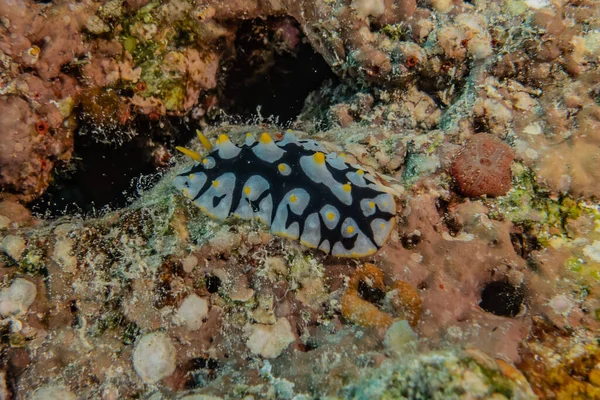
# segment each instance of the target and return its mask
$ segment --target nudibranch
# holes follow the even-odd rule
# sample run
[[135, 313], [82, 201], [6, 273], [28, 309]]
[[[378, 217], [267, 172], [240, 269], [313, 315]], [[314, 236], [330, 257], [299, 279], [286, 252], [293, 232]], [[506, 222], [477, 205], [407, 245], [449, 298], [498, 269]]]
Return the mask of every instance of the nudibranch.
[[221, 221], [231, 216], [262, 221], [274, 235], [299, 240], [305, 246], [318, 249], [339, 257], [364, 257], [374, 253], [383, 246], [395, 225], [396, 208], [394, 199], [373, 177], [358, 166], [347, 163], [343, 154], [328, 153], [323, 145], [313, 140], [301, 140], [289, 131], [279, 140], [274, 140], [268, 133], [263, 133], [257, 141], [252, 134], [247, 134], [245, 142], [242, 146], [237, 146], [225, 135], [220, 135], [214, 146], [198, 131], [198, 137], [209, 152], [204, 156], [185, 148], [177, 148], [195, 161], [193, 166], [176, 177], [174, 184], [204, 212], [213, 218]]

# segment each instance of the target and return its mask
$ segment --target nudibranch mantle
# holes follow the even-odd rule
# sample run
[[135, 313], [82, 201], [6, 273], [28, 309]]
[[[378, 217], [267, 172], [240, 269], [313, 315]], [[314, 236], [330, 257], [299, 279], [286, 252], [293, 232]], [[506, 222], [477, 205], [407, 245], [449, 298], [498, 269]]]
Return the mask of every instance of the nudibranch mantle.
[[268, 226], [273, 234], [287, 238], [298, 239], [307, 247], [316, 248], [339, 257], [364, 257], [374, 253], [383, 246], [395, 225], [396, 208], [394, 199], [375, 179], [372, 175], [362, 170], [360, 166], [347, 163], [343, 154], [327, 153], [323, 145], [313, 140], [302, 140], [289, 131], [280, 140], [274, 140], [265, 132], [257, 140], [249, 133], [243, 146], [233, 144], [226, 135], [220, 135], [213, 147], [200, 132], [198, 137], [210, 152], [205, 156], [184, 148], [177, 148], [195, 161], [193, 166], [176, 177], [174, 184], [204, 212], [213, 218], [221, 221], [232, 215], [244, 219], [258, 219]]

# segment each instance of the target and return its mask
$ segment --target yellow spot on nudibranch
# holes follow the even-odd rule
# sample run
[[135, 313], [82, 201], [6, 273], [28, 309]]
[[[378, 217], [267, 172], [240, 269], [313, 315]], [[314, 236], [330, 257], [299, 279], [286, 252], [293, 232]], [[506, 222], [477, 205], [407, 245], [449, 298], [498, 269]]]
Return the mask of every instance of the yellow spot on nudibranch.
[[351, 185], [348, 183], [347, 183], [343, 185], [343, 190], [346, 192], [350, 192], [351, 190]]
[[385, 229], [386, 228], [386, 224], [385, 223], [381, 223], [380, 226], [381, 229]]
[[194, 174], [191, 174], [188, 176], [191, 181], [192, 178], [193, 180], [195, 175]]
[[291, 195], [289, 199], [291, 203], [295, 203], [297, 200], [297, 196], [295, 195]]
[[352, 226], [348, 226], [347, 228], [347, 232], [348, 234], [352, 234], [354, 231], [354, 227]]
[[335, 218], [335, 214], [332, 212], [328, 212], [327, 215], [327, 219], [329, 220], [333, 220]]
[[260, 142], [264, 144], [268, 144], [272, 142], [273, 140], [269, 134], [265, 132], [263, 132], [260, 137]]
[[346, 157], [346, 154], [344, 153], [342, 153], [338, 155], [341, 157], [344, 158]]
[[189, 149], [185, 148], [186, 147], [177, 146], [176, 149], [187, 156], [191, 158], [195, 161], [200, 162], [200, 161], [202, 158], [202, 156], [198, 153]]
[[247, 195], [250, 195], [251, 191], [251, 188], [248, 186], [247, 185], [244, 189], [244, 193]]
[[372, 201], [369, 202], [369, 207], [371, 208], [375, 208], [375, 203]]
[[360, 169], [358, 171], [357, 169], [357, 173], [359, 176], [363, 176], [364, 175], [364, 171]]
[[218, 180], [214, 180], [212, 184], [212, 186], [216, 188], [217, 187], [219, 186], [219, 182]]
[[229, 142], [229, 139], [227, 135], [224, 134], [220, 134], [216, 142], [217, 144], [221, 144]]
[[196, 130], [196, 132], [197, 136], [201, 143], [206, 149], [206, 150], [210, 152], [211, 151], [213, 146], [211, 144], [204, 134], [203, 134], [198, 130]]
[[315, 162], [316, 163], [320, 165], [324, 164], [325, 160], [325, 155], [321, 152], [316, 152], [313, 157], [313, 158]]
[[209, 160], [208, 162], [208, 159], [204, 158], [202, 161], [202, 162], [204, 165], [208, 164]]

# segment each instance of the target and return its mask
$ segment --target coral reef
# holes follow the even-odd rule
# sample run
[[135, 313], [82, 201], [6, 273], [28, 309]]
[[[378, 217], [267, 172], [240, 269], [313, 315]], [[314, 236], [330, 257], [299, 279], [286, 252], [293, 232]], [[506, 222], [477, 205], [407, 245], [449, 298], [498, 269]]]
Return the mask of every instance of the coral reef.
[[600, 397], [600, 386], [598, 360], [600, 355], [595, 335], [585, 330], [576, 330], [570, 333], [555, 331], [543, 321], [538, 320], [536, 324], [537, 329], [531, 339], [524, 343], [524, 352], [527, 356], [520, 366], [531, 383], [535, 393], [541, 398], [595, 399]]
[[74, 148], [74, 138], [77, 127], [74, 110], [80, 105], [83, 110], [77, 117], [91, 128], [98, 142], [122, 143], [133, 136], [127, 126], [139, 113], [155, 119], [168, 112], [180, 115], [195, 106], [201, 93], [215, 87], [219, 56], [215, 51], [214, 42], [229, 31], [217, 24], [198, 20], [190, 5], [184, 2], [164, 4], [150, 3], [140, 9], [127, 9], [120, 0], [104, 3], [89, 1], [73, 6], [66, 1], [54, 2], [48, 5], [26, 0], [1, 1], [0, 50], [4, 66], [0, 81], [3, 113], [4, 119], [0, 121], [3, 144], [0, 148], [1, 189], [19, 196], [20, 201], [29, 202], [40, 196], [48, 187], [54, 165], [59, 161], [69, 161]]
[[[599, 147], [600, 117], [600, 3], [592, 1], [446, 1], [334, 0], [330, 1], [122, 0], [41, 3], [28, 0], [0, 0], [0, 328], [0, 398], [25, 398], [345, 398], [599, 398], [600, 264]], [[309, 96], [293, 127], [300, 136], [316, 140], [328, 151], [346, 154], [346, 160], [379, 177], [398, 204], [391, 236], [378, 252], [363, 260], [334, 258], [270, 234], [258, 221], [212, 221], [177, 193], [173, 180], [191, 165], [170, 154], [197, 126], [219, 121], [222, 125], [205, 130], [210, 140], [224, 133], [240, 144], [247, 133], [269, 132], [279, 138], [281, 127], [270, 126], [260, 107], [270, 92], [254, 95], [276, 70], [287, 81], [309, 87], [307, 79], [276, 68], [282, 53], [302, 64], [307, 42], [337, 76]], [[22, 206], [40, 197], [52, 182], [54, 166], [68, 167], [75, 150], [82, 154], [85, 140], [103, 145], [108, 153], [82, 176], [102, 191], [118, 179], [106, 175], [110, 157], [138, 140], [154, 166], [173, 167], [138, 183], [136, 196], [127, 206], [90, 215], [45, 219]], [[224, 111], [241, 109], [244, 116], [257, 114], [252, 125], [244, 126]]]
[[[0, 47], [6, 67], [2, 77], [3, 96], [18, 89], [19, 78], [31, 74], [54, 91], [53, 103], [61, 110], [48, 125], [51, 129], [66, 120], [76, 99], [59, 82], [75, 78], [79, 87], [117, 89], [119, 102], [132, 107], [132, 114], [124, 113], [110, 122], [119, 126], [141, 113], [155, 120], [166, 114], [181, 115], [192, 110], [191, 115], [203, 119], [215, 105], [217, 81], [227, 77], [227, 68], [220, 72], [218, 65], [228, 66], [236, 57], [236, 20], [289, 16], [273, 22], [272, 33], [255, 32], [273, 48], [291, 50], [298, 46], [298, 30], [289, 20], [294, 17], [314, 50], [321, 55], [330, 67], [351, 85], [366, 84], [371, 94], [356, 93], [358, 106], [334, 98], [329, 117], [341, 124], [369, 121], [419, 135], [439, 126], [453, 143], [464, 143], [470, 132], [488, 131], [503, 139], [509, 137], [519, 157], [554, 191], [586, 196], [598, 194], [594, 186], [596, 137], [598, 129], [598, 74], [594, 67], [598, 45], [596, 3], [532, 5], [524, 1], [472, 3], [439, 1], [428, 3], [380, 1], [323, 1], [239, 2], [208, 0], [194, 4], [176, 0], [164, 3], [111, 1], [105, 4], [89, 1], [72, 8], [66, 1], [43, 4], [20, 0], [14, 4], [5, 1], [0, 4], [4, 19]], [[37, 185], [36, 192], [13, 176], [4, 186], [30, 200], [47, 186], [47, 173], [26, 171]], [[68, 159], [72, 145], [57, 139], [66, 150], [59, 154]], [[19, 95], [27, 97], [36, 92], [27, 88]], [[45, 164], [52, 166], [52, 158], [44, 155]], [[48, 28], [60, 24], [64, 29]]]
[[[397, 189], [404, 207], [398, 232], [372, 261], [356, 269], [352, 260], [328, 259], [287, 240], [275, 238], [254, 224], [218, 224], [209, 220], [182, 197], [174, 196], [173, 171], [129, 208], [111, 213], [99, 219], [70, 219], [20, 226], [11, 222], [16, 213], [5, 212], [8, 222], [2, 232], [2, 307], [9, 314], [7, 359], [18, 393], [55, 389], [90, 397], [117, 393], [123, 399], [151, 392], [151, 384], [178, 392], [194, 388], [194, 393], [239, 396], [257, 391], [267, 397], [283, 397], [282, 392], [317, 396], [339, 392], [348, 397], [363, 390], [361, 384], [347, 386], [359, 376], [364, 363], [387, 369], [390, 381], [377, 383], [379, 390], [403, 393], [411, 387], [410, 360], [393, 358], [418, 347], [426, 365], [429, 352], [450, 346], [468, 346], [501, 359], [523, 361], [520, 345], [532, 332], [532, 318], [537, 317], [597, 329], [597, 318], [583, 310], [597, 308], [595, 291], [575, 299], [569, 294], [586, 284], [578, 270], [564, 268], [573, 250], [564, 246], [551, 250], [564, 255], [552, 256], [550, 247], [530, 249], [527, 260], [516, 249], [512, 222], [495, 219], [491, 209], [502, 197], [477, 201], [459, 200], [440, 213], [443, 193], [428, 191], [421, 182], [408, 192]], [[480, 382], [481, 396], [499, 391], [504, 394], [530, 390], [514, 367], [485, 366], [503, 373], [494, 378], [475, 364], [449, 356], [459, 369], [487, 378]], [[590, 225], [580, 218], [596, 218], [594, 213], [580, 213], [577, 224], [568, 217], [571, 233]], [[322, 372], [303, 371], [301, 366], [332, 359], [338, 361], [318, 365]], [[230, 128], [230, 137], [244, 136], [248, 127]], [[578, 249], [594, 258], [592, 242]], [[556, 282], [562, 282], [562, 297], [556, 293]], [[373, 323], [379, 314], [385, 323]], [[368, 388], [376, 384], [365, 377]], [[39, 354], [57, 355], [40, 359]], [[444, 372], [445, 379], [456, 379]]]
[[367, 398], [398, 399], [429, 398], [433, 399], [456, 398], [468, 397], [476, 399], [495, 398], [536, 399], [536, 396], [527, 383], [523, 375], [513, 367], [501, 360], [495, 360], [477, 351], [469, 350], [462, 353], [435, 353], [417, 356], [407, 362], [398, 364], [388, 363], [371, 372], [371, 376], [365, 377], [359, 382], [348, 387], [345, 391], [346, 398], [355, 399]]

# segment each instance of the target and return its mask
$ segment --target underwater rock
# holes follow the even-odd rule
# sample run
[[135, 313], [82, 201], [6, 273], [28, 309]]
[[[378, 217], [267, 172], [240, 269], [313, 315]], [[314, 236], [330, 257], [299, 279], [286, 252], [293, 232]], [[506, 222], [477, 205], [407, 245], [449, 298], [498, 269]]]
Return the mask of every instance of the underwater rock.
[[473, 398], [501, 398], [536, 399], [537, 397], [521, 373], [511, 365], [500, 359], [496, 360], [482, 353], [474, 351], [464, 352], [440, 352], [404, 357], [402, 362], [386, 362], [374, 370], [366, 373], [357, 381], [349, 385], [342, 392], [345, 398], [354, 399], [373, 398], [459, 398], [466, 393]]
[[[44, 113], [54, 113], [57, 108], [53, 105], [48, 105], [52, 110], [35, 109], [25, 100], [14, 95], [0, 96], [0, 107], [3, 111], [0, 115], [0, 185], [6, 192], [15, 194], [19, 200], [31, 201], [41, 195], [47, 187], [51, 178], [52, 166], [58, 158], [68, 158], [72, 149], [73, 138], [69, 136], [71, 128], [63, 126], [59, 126], [63, 118], [59, 115], [57, 120], [46, 118], [51, 116]], [[56, 97], [50, 97], [53, 101]]]
[[18, 278], [13, 281], [9, 287], [1, 290], [0, 293], [0, 315], [4, 316], [25, 314], [36, 299], [37, 291], [35, 284], [23, 278]]
[[249, 329], [250, 333], [246, 344], [252, 353], [257, 354], [265, 358], [276, 358], [296, 339], [289, 321], [285, 318], [279, 318], [273, 325], [257, 324], [250, 325]]
[[0, 249], [4, 252], [14, 260], [19, 261], [26, 247], [26, 242], [22, 237], [14, 235], [9, 235], [0, 240]]
[[76, 400], [77, 398], [76, 394], [75, 394], [63, 386], [57, 385], [47, 385], [36, 390], [32, 395], [31, 400]]
[[144, 382], [152, 384], [157, 382], [171, 375], [175, 370], [176, 349], [167, 335], [160, 332], [155, 332], [143, 336], [136, 345], [133, 355], [133, 366], [140, 377]]
[[200, 329], [203, 323], [203, 320], [208, 313], [208, 302], [204, 299], [194, 294], [192, 294], [184, 299], [177, 312], [177, 319], [191, 331], [195, 331]]

